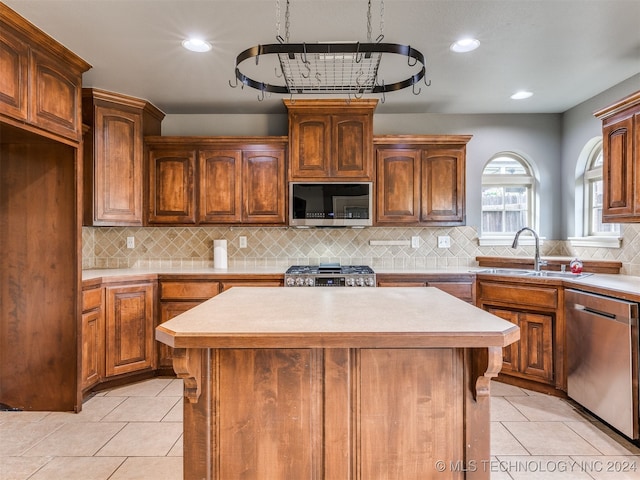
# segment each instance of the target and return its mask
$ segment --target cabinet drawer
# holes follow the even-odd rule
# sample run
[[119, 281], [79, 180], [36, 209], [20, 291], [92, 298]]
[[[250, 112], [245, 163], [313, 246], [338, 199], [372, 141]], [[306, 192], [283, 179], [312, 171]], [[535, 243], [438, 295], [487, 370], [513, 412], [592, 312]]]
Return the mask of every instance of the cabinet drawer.
[[89, 290], [84, 290], [82, 293], [82, 308], [83, 312], [85, 312], [93, 309], [100, 308], [102, 304], [102, 288], [96, 288]]
[[508, 285], [490, 282], [480, 282], [478, 295], [482, 302], [495, 301], [520, 306], [526, 306], [541, 307], [547, 309], [558, 309], [558, 296], [557, 289], [529, 285], [525, 286], [513, 285]]
[[171, 299], [176, 300], [206, 300], [218, 294], [220, 290], [220, 283], [216, 281], [214, 282], [179, 282], [170, 281], [166, 282], [162, 282], [160, 286], [160, 296], [161, 300]]
[[473, 286], [471, 283], [455, 282], [435, 282], [429, 281], [426, 286], [437, 288], [458, 298], [465, 301], [469, 302], [473, 302]]

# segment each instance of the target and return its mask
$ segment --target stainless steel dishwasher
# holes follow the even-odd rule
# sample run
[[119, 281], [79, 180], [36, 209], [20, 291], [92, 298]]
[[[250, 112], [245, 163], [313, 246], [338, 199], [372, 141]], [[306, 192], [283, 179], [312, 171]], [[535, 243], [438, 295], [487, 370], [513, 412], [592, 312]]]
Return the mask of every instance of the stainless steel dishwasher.
[[567, 353], [568, 366], [567, 375], [567, 390], [568, 396], [631, 439], [638, 439], [640, 411], [638, 401], [639, 392], [638, 371], [638, 304], [626, 301], [569, 289], [565, 293]]

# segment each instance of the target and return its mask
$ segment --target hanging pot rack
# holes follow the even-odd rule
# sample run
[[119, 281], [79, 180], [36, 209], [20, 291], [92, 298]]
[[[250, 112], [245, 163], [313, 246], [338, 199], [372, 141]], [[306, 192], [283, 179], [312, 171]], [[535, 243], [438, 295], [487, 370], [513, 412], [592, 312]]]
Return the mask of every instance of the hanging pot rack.
[[[426, 87], [430, 85], [426, 80], [426, 62], [423, 54], [409, 45], [382, 42], [383, 16], [384, 4], [381, 0], [381, 32], [375, 42], [371, 42], [371, 1], [368, 2], [367, 22], [368, 42], [289, 43], [289, 0], [286, 2], [286, 28], [284, 40], [279, 34], [279, 3], [278, 1], [277, 43], [258, 45], [244, 50], [236, 57], [235, 68], [235, 83], [229, 82], [231, 87], [247, 86], [260, 91], [259, 100], [263, 100], [265, 93], [287, 94], [291, 96], [295, 94], [347, 94], [359, 98], [366, 94], [383, 94], [383, 100], [385, 93], [412, 87], [414, 94], [419, 95], [421, 88], [416, 89], [417, 83], [424, 79]], [[406, 59], [406, 65], [411, 71], [405, 79], [388, 83], [379, 78], [379, 70], [382, 57], [399, 56]], [[256, 73], [262, 58], [264, 62], [272, 67], [275, 63], [275, 76], [283, 81], [263, 81], [252, 78], [253, 73], [245, 73], [255, 59]]]

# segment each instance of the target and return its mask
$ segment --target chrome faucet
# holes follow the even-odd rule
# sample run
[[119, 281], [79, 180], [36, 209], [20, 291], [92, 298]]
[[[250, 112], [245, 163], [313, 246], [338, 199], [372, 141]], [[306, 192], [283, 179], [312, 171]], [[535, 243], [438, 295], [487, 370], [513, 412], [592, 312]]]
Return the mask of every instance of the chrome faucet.
[[512, 248], [517, 248], [520, 234], [524, 231], [528, 231], [531, 232], [535, 239], [535, 248], [534, 265], [534, 269], [536, 272], [540, 272], [540, 267], [547, 265], [548, 262], [540, 259], [539, 244], [539, 237], [537, 233], [532, 229], [528, 227], [522, 227], [516, 234], [514, 240], [512, 244]]

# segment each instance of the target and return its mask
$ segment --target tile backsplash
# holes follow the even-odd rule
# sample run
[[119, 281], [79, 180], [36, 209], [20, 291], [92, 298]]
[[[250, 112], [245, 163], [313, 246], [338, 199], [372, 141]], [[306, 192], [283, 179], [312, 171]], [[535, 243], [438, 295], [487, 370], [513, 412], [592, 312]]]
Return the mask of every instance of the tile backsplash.
[[[476, 227], [426, 228], [390, 228], [376, 227], [360, 229], [301, 229], [281, 227], [83, 227], [83, 269], [100, 268], [158, 267], [171, 266], [187, 268], [213, 265], [213, 239], [227, 239], [229, 266], [238, 267], [268, 266], [285, 267], [292, 264], [315, 264], [321, 262], [340, 262], [344, 264], [367, 264], [375, 268], [467, 267], [476, 265], [475, 256], [533, 256], [533, 246], [523, 246], [514, 250], [510, 246], [492, 247], [479, 247]], [[546, 240], [541, 244], [542, 256], [577, 256], [584, 259], [618, 260], [624, 263], [622, 273], [640, 276], [640, 225], [623, 225], [622, 249], [574, 248], [566, 241]], [[371, 245], [369, 241], [408, 242], [412, 236], [420, 236], [420, 246], [412, 249], [410, 245]], [[450, 236], [451, 246], [445, 249], [437, 248], [437, 236]], [[135, 237], [135, 249], [126, 249], [127, 237]], [[247, 248], [238, 248], [241, 235], [247, 238]]]

